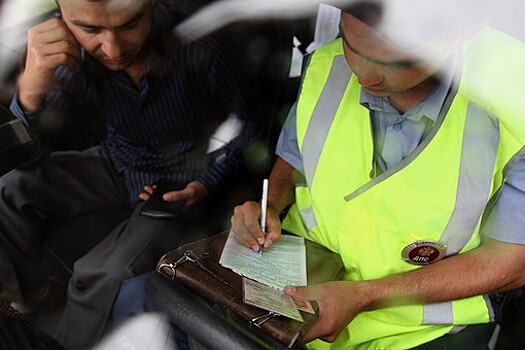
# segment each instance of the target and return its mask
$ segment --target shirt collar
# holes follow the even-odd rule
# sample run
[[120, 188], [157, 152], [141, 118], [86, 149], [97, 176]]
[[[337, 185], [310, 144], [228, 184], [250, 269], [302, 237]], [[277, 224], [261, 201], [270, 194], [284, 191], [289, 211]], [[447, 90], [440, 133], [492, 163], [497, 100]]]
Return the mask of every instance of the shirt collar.
[[[443, 104], [451, 87], [457, 64], [458, 53], [450, 55], [438, 72], [441, 76], [440, 81], [425, 98], [410, 110], [405, 113], [402, 117], [415, 121], [419, 121], [424, 116], [436, 121]], [[368, 92], [361, 86], [360, 104], [371, 111], [380, 111], [378, 112], [400, 114], [390, 103], [387, 97], [381, 97], [375, 96]]]

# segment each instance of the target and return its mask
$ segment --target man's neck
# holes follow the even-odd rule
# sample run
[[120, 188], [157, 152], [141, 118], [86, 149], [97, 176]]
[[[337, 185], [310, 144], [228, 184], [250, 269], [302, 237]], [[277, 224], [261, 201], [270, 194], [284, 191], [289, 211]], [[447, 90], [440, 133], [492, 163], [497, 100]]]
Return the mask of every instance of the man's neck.
[[391, 105], [401, 114], [405, 113], [414, 107], [426, 97], [432, 90], [436, 86], [438, 82], [434, 77], [430, 77], [421, 83], [411, 89], [396, 93], [388, 97]]
[[128, 75], [134, 84], [135, 86], [139, 87], [141, 78], [145, 74], [146, 68], [146, 60], [144, 56], [145, 55], [141, 55], [132, 65], [125, 69], [125, 71]]

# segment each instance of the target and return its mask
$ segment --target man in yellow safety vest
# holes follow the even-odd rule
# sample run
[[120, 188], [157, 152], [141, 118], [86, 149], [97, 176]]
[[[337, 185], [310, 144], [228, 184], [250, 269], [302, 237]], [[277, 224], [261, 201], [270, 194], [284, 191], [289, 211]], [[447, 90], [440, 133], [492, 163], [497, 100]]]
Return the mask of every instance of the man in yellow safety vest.
[[[281, 227], [319, 243], [340, 254], [345, 266], [344, 280], [305, 287], [287, 286], [284, 291], [292, 297], [319, 301], [320, 317], [305, 339], [310, 348], [363, 349], [425, 349], [486, 348], [497, 321], [497, 303], [492, 293], [518, 288], [525, 284], [525, 131], [522, 109], [510, 98], [519, 94], [512, 82], [525, 71], [521, 66], [525, 55], [520, 42], [490, 28], [482, 28], [465, 41], [449, 42], [438, 64], [428, 62], [419, 54], [433, 42], [422, 43], [412, 48], [401, 48], [378, 29], [373, 7], [348, 8], [341, 16], [341, 38], [325, 45], [312, 54], [305, 70], [298, 98], [290, 112], [277, 145], [277, 159], [270, 177], [266, 236], [259, 226], [260, 204], [251, 201], [235, 208], [232, 225], [238, 241], [256, 251], [262, 243], [266, 250], [281, 237]], [[278, 215], [291, 204], [282, 225]]]

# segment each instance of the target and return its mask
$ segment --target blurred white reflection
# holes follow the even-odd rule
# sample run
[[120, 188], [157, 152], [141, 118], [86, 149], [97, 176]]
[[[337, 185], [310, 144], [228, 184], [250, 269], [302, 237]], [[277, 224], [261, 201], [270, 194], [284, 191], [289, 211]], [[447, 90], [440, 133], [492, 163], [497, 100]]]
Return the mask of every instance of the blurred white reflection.
[[[439, 29], [444, 35], [457, 34], [457, 30], [463, 30], [474, 22], [484, 18], [493, 25], [521, 39], [525, 38], [525, 27], [522, 23], [523, 12], [525, 4], [522, 0], [388, 0], [371, 0], [366, 2], [373, 2], [382, 4], [384, 8], [384, 15], [383, 28], [388, 31], [390, 36], [404, 42], [416, 42], [433, 34]], [[190, 39], [195, 39], [234, 22], [266, 19], [271, 18], [293, 19], [313, 15], [317, 12], [318, 5], [324, 3], [339, 7], [351, 6], [353, 4], [363, 2], [359, 0], [269, 0], [265, 1], [255, 0], [218, 0], [204, 7], [175, 28], [177, 34]]]
[[11, 71], [16, 65], [25, 50], [27, 39], [26, 33], [28, 29], [37, 23], [37, 19], [41, 15], [56, 8], [56, 4], [54, 0], [6, 0], [1, 3], [0, 12], [0, 62], [3, 62], [0, 66], [0, 81], [5, 82]]
[[481, 43], [478, 57], [468, 62], [468, 69], [464, 69], [463, 92], [468, 97], [495, 115], [505, 113], [514, 117], [511, 123], [520, 124], [525, 113], [525, 105], [517, 103], [525, 94], [523, 83], [525, 76], [525, 47], [522, 41], [525, 37], [525, 27], [522, 20], [525, 4], [522, 0], [373, 0], [366, 1], [352, 0], [334, 0], [328, 1], [306, 0], [218, 0], [203, 8], [178, 25], [173, 31], [177, 34], [191, 40], [207, 34], [234, 22], [259, 20], [271, 18], [291, 19], [315, 15], [321, 2], [343, 8], [360, 3], [373, 3], [382, 5], [382, 14], [379, 29], [393, 43], [424, 59], [431, 64], [440, 65], [448, 54], [461, 48], [465, 41], [479, 42], [482, 36], [476, 33], [486, 33], [488, 25], [510, 34], [513, 37], [502, 37], [491, 43]]
[[242, 128], [242, 123], [237, 117], [237, 116], [232, 114], [218, 127], [214, 133], [210, 138], [207, 153], [215, 151], [224, 146], [238, 136]]
[[31, 19], [39, 15], [56, 7], [56, 4], [54, 0], [6, 0], [2, 2], [0, 13], [0, 30], [2, 30], [9, 27]]
[[212, 32], [224, 26], [238, 21], [257, 20], [262, 20], [270, 18], [299, 18], [312, 15], [316, 13], [320, 3], [326, 3], [336, 6], [344, 6], [356, 2], [356, 0], [334, 0], [330, 1], [308, 0], [268, 0], [264, 1], [256, 0], [220, 0], [214, 2], [200, 10], [175, 28], [175, 33], [190, 40], [196, 39]]
[[109, 334], [97, 345], [92, 350], [175, 350], [178, 348], [174, 340], [170, 325], [167, 318], [158, 313], [151, 312], [138, 315], [132, 318], [121, 326]]

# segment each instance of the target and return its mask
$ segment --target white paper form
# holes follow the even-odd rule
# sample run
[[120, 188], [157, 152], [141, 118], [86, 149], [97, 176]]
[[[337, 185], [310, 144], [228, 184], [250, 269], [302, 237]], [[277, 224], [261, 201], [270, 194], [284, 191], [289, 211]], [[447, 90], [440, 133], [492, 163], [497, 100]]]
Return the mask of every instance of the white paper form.
[[222, 252], [219, 264], [241, 275], [278, 289], [283, 290], [286, 285], [307, 286], [306, 258], [306, 251], [304, 238], [288, 235], [282, 235], [281, 240], [273, 244], [268, 251], [263, 253], [262, 255], [244, 246], [237, 242], [231, 230]]

